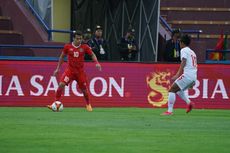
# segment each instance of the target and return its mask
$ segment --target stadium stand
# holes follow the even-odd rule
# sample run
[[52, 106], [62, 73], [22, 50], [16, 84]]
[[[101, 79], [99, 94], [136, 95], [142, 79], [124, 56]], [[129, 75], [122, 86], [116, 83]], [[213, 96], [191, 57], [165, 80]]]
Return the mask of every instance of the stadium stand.
[[166, 7], [192, 7], [196, 8], [203, 7], [210, 8], [208, 7], [224, 8], [228, 6], [229, 6], [230, 2], [227, 0], [198, 0], [185, 1], [183, 0], [161, 0], [161, 6]]
[[22, 33], [16, 31], [6, 30], [0, 30], [0, 43], [3, 44], [16, 44], [20, 45], [23, 44], [23, 38]]
[[[2, 5], [0, 8], [0, 44], [5, 45], [23, 45], [24, 43], [24, 39], [22, 33], [18, 31], [14, 30], [13, 25], [11, 18], [12, 17], [6, 16], [4, 16], [4, 14], [2, 10]], [[3, 56], [32, 56], [34, 55], [31, 49], [25, 48], [27, 49], [21, 49], [9, 48], [0, 48], [0, 55]]]
[[[24, 44], [23, 40], [23, 36], [22, 33], [16, 31], [6, 30], [0, 30], [0, 44], [9, 45], [22, 45]], [[18, 49], [12, 48], [0, 48], [0, 55], [3, 56], [34, 56], [33, 52], [32, 50], [28, 48], [22, 49], [16, 48]]]
[[28, 8], [27, 8], [23, 0], [15, 1], [10, 1], [0, 0], [0, 44], [4, 44], [0, 48], [0, 56], [31, 56], [50, 57], [55, 57], [59, 56], [60, 52], [55, 48], [53, 49], [49, 48], [47, 49], [43, 47], [41, 48], [8, 48], [10, 47], [5, 48], [4, 45], [8, 44], [15, 45], [38, 45], [45, 46], [49, 45], [54, 46], [58, 45], [60, 46], [64, 44], [59, 42], [53, 42], [48, 40], [48, 34]]
[[13, 30], [12, 22], [10, 17], [2, 16], [0, 16], [0, 29], [3, 30]]
[[[204, 32], [200, 35], [201, 42], [202, 41], [206, 42], [206, 48], [210, 48], [211, 49], [215, 48], [217, 41], [220, 36], [221, 32], [222, 29], [224, 33], [225, 33], [229, 34], [230, 18], [230, 1], [222, 0], [217, 1], [215, 0], [209, 0], [207, 3], [207, 0], [198, 0], [188, 1], [176, 0], [172, 1], [168, 0], [162, 0], [161, 3], [161, 13], [167, 21], [172, 27], [172, 28], [191, 29], [200, 29]], [[192, 35], [193, 38], [196, 38], [196, 35]]]
[[[229, 28], [230, 24], [230, 1], [224, 0], [218, 0], [220, 1], [212, 0], [196, 0], [190, 1], [176, 0], [172, 1], [168, 0], [161, 0], [161, 15], [172, 28], [189, 29], [194, 29], [194, 30], [198, 29], [202, 30], [202, 34], [199, 35], [199, 41], [196, 34], [191, 34], [193, 40], [192, 47], [196, 52], [198, 56], [198, 62], [215, 63], [229, 63], [229, 60], [221, 61], [214, 61], [210, 60], [208, 54], [214, 51], [216, 45], [221, 34], [227, 35], [229, 42], [230, 34]], [[227, 59], [229, 59], [229, 53], [228, 49], [223, 51], [227, 54]]]
[[[13, 25], [11, 18], [12, 17], [7, 16], [3, 16], [2, 9], [0, 9], [0, 44], [7, 45], [23, 45], [24, 43], [24, 39], [22, 33], [14, 30]], [[32, 50], [28, 48], [23, 49], [7, 48], [0, 48], [0, 55], [3, 56], [34, 56], [34, 55]]]
[[[186, 31], [186, 30], [190, 29], [190, 31], [202, 31], [202, 34], [195, 32], [191, 32], [191, 36], [194, 37], [192, 47], [197, 53], [199, 62], [204, 62], [206, 58], [205, 49], [214, 49], [222, 30], [229, 35], [230, 17], [230, 1], [224, 0], [210, 0], [207, 4], [207, 0], [195, 0], [191, 1], [175, 0], [174, 1], [168, 0], [161, 0], [161, 15], [167, 22], [171, 28], [179, 28]], [[36, 17], [26, 5], [24, 0], [14, 1], [10, 1], [0, 0], [0, 44], [19, 45], [32, 45], [30, 44], [39, 45], [56, 45], [60, 46], [65, 43], [54, 42], [49, 40], [51, 33], [56, 31], [51, 29], [48, 31], [44, 28]], [[26, 48], [12, 49], [0, 47], [0, 55], [8, 56], [14, 55], [33, 56], [56, 57], [61, 53], [57, 51], [57, 48], [48, 50], [44, 48]], [[164, 48], [164, 38], [159, 37], [158, 54], [160, 55]], [[160, 28], [160, 32], [165, 29]], [[162, 60], [158, 58], [158, 62]], [[166, 36], [170, 38], [170, 35]], [[227, 37], [230, 38], [230, 35]]]

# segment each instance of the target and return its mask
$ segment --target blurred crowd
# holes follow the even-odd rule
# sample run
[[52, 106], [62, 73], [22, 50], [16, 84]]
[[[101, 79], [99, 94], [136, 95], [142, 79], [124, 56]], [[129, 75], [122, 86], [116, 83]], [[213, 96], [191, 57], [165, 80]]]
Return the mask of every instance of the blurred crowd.
[[[89, 28], [88, 28], [84, 31], [83, 38], [83, 43], [87, 44], [91, 47], [93, 51], [96, 55], [99, 61], [106, 61], [108, 60], [109, 50], [108, 45], [108, 41], [103, 38], [103, 30], [102, 26], [98, 25], [97, 25], [93, 31]], [[119, 42], [118, 45], [117, 43], [120, 56], [120, 60], [123, 61], [136, 61], [137, 59], [138, 48], [137, 45], [135, 37], [135, 29], [131, 28], [128, 28], [128, 29], [123, 37], [121, 37]], [[90, 57], [86, 56], [86, 60], [90, 59], [88, 58]]]

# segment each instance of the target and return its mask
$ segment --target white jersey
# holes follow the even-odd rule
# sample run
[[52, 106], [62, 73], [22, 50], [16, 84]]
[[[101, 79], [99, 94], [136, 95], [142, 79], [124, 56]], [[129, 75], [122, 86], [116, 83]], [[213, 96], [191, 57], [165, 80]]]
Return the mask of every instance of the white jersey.
[[181, 61], [183, 57], [184, 58], [186, 59], [186, 64], [183, 71], [184, 71], [183, 74], [193, 80], [196, 80], [197, 78], [197, 59], [196, 55], [193, 50], [192, 50], [188, 47], [184, 47], [183, 50], [182, 48], [180, 52], [181, 56]]

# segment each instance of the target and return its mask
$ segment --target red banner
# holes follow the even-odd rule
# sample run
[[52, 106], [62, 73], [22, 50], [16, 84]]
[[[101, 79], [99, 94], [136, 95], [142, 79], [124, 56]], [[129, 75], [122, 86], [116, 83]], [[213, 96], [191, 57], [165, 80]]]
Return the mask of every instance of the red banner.
[[[167, 104], [168, 90], [171, 84], [170, 78], [175, 74], [179, 66], [178, 64], [152, 64], [130, 63], [102, 63], [102, 70], [101, 72], [96, 69], [94, 63], [85, 63], [85, 67], [89, 83], [89, 89], [91, 96], [91, 101], [93, 106], [108, 107], [165, 107]], [[58, 62], [30, 61], [0, 61], [0, 106], [44, 106], [53, 102], [55, 96], [55, 92], [58, 86], [59, 78], [53, 77], [52, 74]], [[217, 108], [230, 109], [229, 93], [230, 87], [230, 70], [229, 72], [230, 65], [214, 65], [200, 64], [198, 67], [198, 79], [195, 86], [188, 93], [191, 100], [196, 103], [196, 108]], [[65, 106], [84, 106], [85, 104], [82, 94], [77, 87], [77, 83], [75, 81], [66, 87], [61, 100]], [[175, 107], [180, 108], [186, 107], [186, 104], [177, 96]], [[66, 66], [64, 63], [61, 74]]]

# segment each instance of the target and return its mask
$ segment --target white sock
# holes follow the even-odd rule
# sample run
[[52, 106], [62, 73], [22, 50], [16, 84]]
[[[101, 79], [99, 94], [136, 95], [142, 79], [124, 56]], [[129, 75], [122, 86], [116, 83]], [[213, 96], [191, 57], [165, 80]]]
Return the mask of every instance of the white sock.
[[185, 94], [185, 92], [181, 90], [182, 91], [178, 91], [177, 93], [181, 99], [182, 99], [188, 104], [191, 102], [190, 99], [189, 99], [187, 94]]
[[169, 92], [168, 99], [168, 112], [173, 112], [173, 108], [176, 98], [175, 93], [171, 92]]

